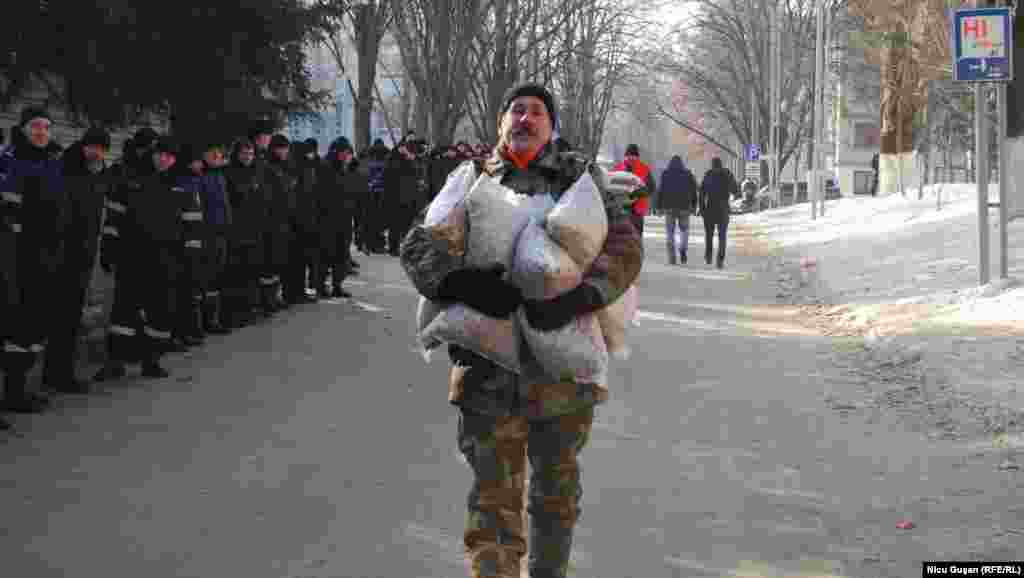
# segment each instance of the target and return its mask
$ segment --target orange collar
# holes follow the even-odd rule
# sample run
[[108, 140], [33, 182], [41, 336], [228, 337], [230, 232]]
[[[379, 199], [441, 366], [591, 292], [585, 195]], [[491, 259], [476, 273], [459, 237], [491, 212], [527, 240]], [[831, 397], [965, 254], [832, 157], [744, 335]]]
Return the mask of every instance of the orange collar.
[[530, 162], [534, 160], [538, 155], [542, 147], [526, 153], [519, 153], [513, 152], [507, 145], [504, 149], [504, 155], [520, 170], [526, 169]]

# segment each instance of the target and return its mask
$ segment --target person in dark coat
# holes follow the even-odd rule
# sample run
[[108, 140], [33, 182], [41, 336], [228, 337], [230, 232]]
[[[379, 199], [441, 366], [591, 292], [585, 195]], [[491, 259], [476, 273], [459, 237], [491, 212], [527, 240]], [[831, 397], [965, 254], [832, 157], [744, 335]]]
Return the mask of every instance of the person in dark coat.
[[271, 123], [261, 120], [257, 120], [252, 123], [248, 132], [248, 139], [254, 144], [255, 148], [256, 159], [262, 162], [269, 160], [270, 152], [270, 145], [274, 131]]
[[209, 251], [210, 239], [210, 229], [206, 219], [205, 190], [207, 186], [203, 147], [188, 144], [181, 147], [178, 162], [172, 169], [176, 179], [175, 184], [188, 199], [188, 208], [183, 214], [185, 240], [182, 247], [183, 269], [179, 284], [180, 289], [176, 309], [175, 340], [188, 347], [201, 346], [206, 336], [206, 327], [203, 316], [203, 306], [206, 293], [210, 284], [211, 263]]
[[[350, 298], [351, 294], [342, 287], [344, 279], [352, 273], [353, 268], [351, 254], [353, 223], [359, 200], [365, 196], [367, 184], [359, 171], [352, 147], [346, 138], [340, 137], [331, 144], [328, 157], [322, 168], [318, 195], [319, 199], [322, 241], [322, 264], [321, 277], [316, 281], [318, 290], [324, 289], [324, 296], [339, 298]], [[330, 269], [331, 285], [329, 293], [325, 288], [328, 269]]]
[[[684, 164], [680, 156], [675, 155], [671, 159], [666, 169], [662, 174], [657, 200], [658, 208], [665, 213], [667, 238], [666, 243], [669, 265], [676, 265], [677, 250], [680, 264], [686, 264], [688, 244], [690, 216], [696, 211], [698, 198], [697, 184], [694, 175]], [[680, 235], [680, 245], [676, 248], [675, 239], [677, 229]]]
[[105, 272], [114, 276], [114, 297], [107, 328], [106, 345], [106, 362], [92, 379], [99, 381], [123, 377], [126, 373], [125, 364], [139, 360], [140, 327], [139, 306], [142, 291], [141, 278], [135, 265], [136, 253], [132, 251], [131, 238], [138, 233], [131, 208], [144, 194], [143, 180], [154, 173], [159, 135], [151, 128], [143, 127], [124, 143], [121, 159], [111, 167], [110, 174], [115, 184], [105, 204], [106, 213], [100, 249], [100, 264]]
[[173, 169], [177, 161], [179, 146], [167, 137], [160, 137], [153, 149], [152, 169], [148, 174], [136, 170], [130, 187], [140, 186], [130, 198], [121, 197], [125, 210], [104, 234], [100, 257], [106, 268], [116, 267], [117, 282], [108, 331], [108, 360], [96, 377], [97, 381], [125, 376], [125, 363], [141, 360], [142, 376], [152, 378], [167, 378], [170, 373], [160, 363], [162, 356], [170, 347], [184, 270], [185, 224], [199, 221], [190, 205], [193, 197], [178, 185], [179, 177]]
[[265, 211], [263, 195], [263, 173], [260, 166], [255, 161], [255, 144], [247, 140], [237, 141], [232, 152], [230, 165], [225, 171], [229, 201], [233, 218], [229, 234], [229, 255], [225, 273], [225, 302], [226, 321], [230, 327], [240, 327], [247, 321], [248, 313], [260, 303], [260, 275], [263, 264], [262, 234], [265, 221]]
[[432, 202], [434, 198], [443, 187], [452, 171], [462, 162], [459, 157], [459, 150], [454, 144], [443, 148], [438, 155], [431, 159], [429, 167], [430, 175], [427, 203]]
[[700, 208], [704, 223], [705, 231], [705, 260], [708, 265], [712, 263], [714, 233], [717, 228], [718, 239], [717, 268], [723, 268], [726, 250], [726, 242], [730, 211], [730, 198], [740, 190], [734, 176], [723, 164], [719, 157], [713, 157], [711, 169], [706, 172], [700, 187], [701, 196], [700, 201]]
[[12, 132], [12, 145], [0, 155], [0, 278], [0, 338], [3, 342], [2, 365], [4, 373], [4, 409], [21, 413], [43, 412], [48, 402], [47, 397], [27, 391], [28, 374], [48, 337], [53, 301], [62, 295], [54, 293], [58, 284], [63, 254], [63, 234], [68, 224], [70, 206], [62, 161], [53, 154], [50, 135], [51, 117], [44, 109], [29, 107], [22, 111], [18, 128]]
[[203, 162], [205, 173], [202, 177], [202, 205], [208, 245], [203, 249], [207, 259], [205, 264], [207, 280], [202, 304], [204, 328], [208, 332], [214, 334], [224, 334], [230, 331], [224, 324], [223, 315], [223, 291], [226, 280], [225, 271], [227, 265], [229, 248], [229, 232], [232, 225], [232, 212], [228, 197], [227, 183], [224, 171], [226, 162], [223, 143], [211, 141], [205, 145], [203, 153]]
[[276, 134], [272, 139], [269, 147], [270, 155], [265, 167], [267, 211], [269, 233], [267, 237], [268, 257], [266, 263], [272, 284], [272, 307], [276, 310], [287, 308], [290, 304], [282, 297], [295, 291], [287, 286], [289, 271], [289, 251], [294, 235], [292, 225], [296, 209], [296, 182], [289, 159], [290, 148], [288, 138], [281, 134]]
[[85, 305], [98, 251], [104, 208], [112, 189], [112, 183], [105, 164], [106, 155], [110, 145], [110, 134], [101, 128], [91, 128], [63, 154], [64, 174], [69, 194], [70, 208], [69, 222], [64, 231], [64, 249], [55, 290], [63, 293], [54, 300], [43, 374], [44, 383], [57, 391], [67, 393], [86, 393], [89, 389], [87, 383], [77, 379], [74, 371], [77, 339], [81, 326], [83, 309]]
[[318, 190], [317, 181], [320, 170], [320, 161], [317, 155], [318, 144], [313, 138], [299, 143], [295, 143], [295, 155], [293, 159], [293, 175], [295, 179], [295, 210], [293, 214], [291, 226], [294, 233], [291, 242], [288, 274], [285, 284], [287, 289], [285, 297], [292, 304], [298, 304], [317, 300], [307, 295], [307, 276], [313, 283], [320, 277], [319, 264], [320, 241], [317, 196]]
[[367, 254], [384, 252], [385, 239], [384, 232], [386, 221], [383, 212], [385, 192], [385, 181], [388, 161], [392, 153], [385, 145], [381, 139], [376, 139], [370, 148], [366, 149], [363, 165], [367, 176], [368, 186], [368, 194], [360, 211], [362, 251]]
[[415, 219], [417, 212], [423, 205], [425, 195], [420, 185], [419, 164], [413, 143], [400, 143], [392, 153], [385, 170], [384, 199], [383, 211], [388, 217], [388, 251], [390, 255], [398, 257], [398, 246]]

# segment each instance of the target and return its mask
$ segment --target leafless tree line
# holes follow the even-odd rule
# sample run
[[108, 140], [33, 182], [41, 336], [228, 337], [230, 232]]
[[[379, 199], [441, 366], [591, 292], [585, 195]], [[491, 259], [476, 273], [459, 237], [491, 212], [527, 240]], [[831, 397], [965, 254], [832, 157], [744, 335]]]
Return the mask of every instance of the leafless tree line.
[[656, 2], [633, 0], [356, 0], [317, 0], [328, 15], [320, 40], [344, 69], [344, 51], [353, 45], [358, 53], [357, 87], [349, 84], [356, 107], [356, 145], [365, 147], [369, 140], [369, 117], [374, 104], [388, 112], [395, 110], [384, 103], [375, 84], [381, 43], [391, 39], [397, 45], [403, 82], [401, 98], [407, 106], [401, 106], [396, 124], [415, 126], [434, 143], [451, 142], [459, 127], [468, 124], [477, 138], [484, 142], [495, 142], [499, 109], [505, 92], [520, 81], [538, 81], [552, 88], [559, 102], [559, 134], [582, 150], [596, 153], [607, 119], [618, 104], [616, 89], [645, 72], [645, 63], [637, 58], [650, 43], [642, 32], [652, 25], [649, 15], [660, 5]]

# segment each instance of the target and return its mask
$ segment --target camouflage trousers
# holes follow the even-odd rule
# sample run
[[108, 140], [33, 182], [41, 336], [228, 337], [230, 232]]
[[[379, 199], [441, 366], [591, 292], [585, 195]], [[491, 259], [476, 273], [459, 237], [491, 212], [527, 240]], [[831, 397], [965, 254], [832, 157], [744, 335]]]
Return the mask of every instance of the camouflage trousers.
[[[589, 439], [594, 416], [594, 407], [576, 413], [545, 419], [528, 419], [522, 416], [497, 417], [461, 410], [459, 425], [459, 447], [474, 472], [474, 482], [468, 498], [468, 508], [464, 542], [473, 578], [520, 578], [521, 558], [529, 551], [529, 577], [534, 578], [563, 578], [567, 575], [574, 527], [581, 513], [581, 472], [577, 457]], [[524, 501], [527, 459], [530, 467], [528, 511], [530, 515], [529, 544], [525, 536]]]

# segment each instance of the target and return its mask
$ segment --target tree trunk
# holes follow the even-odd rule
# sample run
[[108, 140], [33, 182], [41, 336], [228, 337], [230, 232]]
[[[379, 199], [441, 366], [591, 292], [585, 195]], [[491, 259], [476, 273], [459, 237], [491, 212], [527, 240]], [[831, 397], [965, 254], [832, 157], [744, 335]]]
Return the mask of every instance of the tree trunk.
[[360, 150], [367, 148], [371, 141], [371, 116], [373, 105], [373, 94], [380, 39], [377, 32], [377, 8], [374, 3], [365, 3], [354, 7], [356, 11], [355, 22], [355, 33], [358, 55], [358, 93], [355, 104], [354, 133], [355, 149]]

